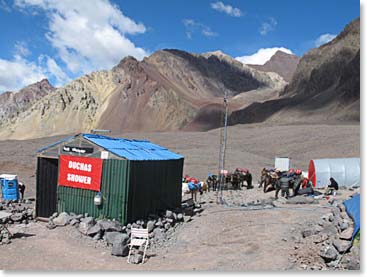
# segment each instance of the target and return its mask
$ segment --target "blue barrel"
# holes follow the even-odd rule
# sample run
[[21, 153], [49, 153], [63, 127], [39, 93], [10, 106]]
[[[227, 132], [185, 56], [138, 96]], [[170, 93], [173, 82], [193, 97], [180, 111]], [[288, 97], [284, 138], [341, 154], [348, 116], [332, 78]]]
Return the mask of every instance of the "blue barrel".
[[12, 200], [14, 201], [19, 200], [19, 196], [18, 179], [16, 175], [8, 175], [2, 174], [4, 175], [0, 175], [0, 184], [2, 193], [2, 197], [3, 199], [8, 201]]

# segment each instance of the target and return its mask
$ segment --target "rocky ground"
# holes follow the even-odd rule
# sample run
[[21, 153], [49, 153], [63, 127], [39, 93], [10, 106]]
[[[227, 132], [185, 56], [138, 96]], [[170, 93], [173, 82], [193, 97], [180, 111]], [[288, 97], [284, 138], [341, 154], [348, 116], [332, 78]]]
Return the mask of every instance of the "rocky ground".
[[[331, 199], [315, 199], [311, 197], [299, 196], [289, 199], [281, 198], [275, 201], [273, 191], [265, 194], [259, 188], [249, 190], [210, 192], [198, 196], [196, 205], [190, 200], [184, 201], [181, 209], [163, 212], [124, 226], [115, 221], [96, 219], [88, 216], [62, 213], [53, 215], [48, 222], [35, 221], [30, 218], [19, 220], [13, 216], [20, 211], [10, 207], [5, 210], [12, 210], [6, 225], [12, 236], [6, 244], [0, 245], [1, 252], [7, 255], [0, 255], [0, 269], [80, 269], [84, 270], [103, 269], [137, 269], [135, 263], [141, 263], [141, 252], [135, 250], [131, 264], [127, 264], [128, 244], [131, 227], [147, 227], [150, 233], [150, 245], [147, 252], [147, 261], [138, 268], [145, 270], [232, 270], [236, 271], [253, 270], [333, 270], [360, 269], [359, 245], [352, 245], [350, 240], [353, 223], [346, 213], [342, 201], [360, 190], [340, 190], [337, 196]], [[217, 204], [220, 195], [225, 204]], [[21, 209], [28, 212], [29, 207]], [[75, 259], [76, 256], [84, 258]]]

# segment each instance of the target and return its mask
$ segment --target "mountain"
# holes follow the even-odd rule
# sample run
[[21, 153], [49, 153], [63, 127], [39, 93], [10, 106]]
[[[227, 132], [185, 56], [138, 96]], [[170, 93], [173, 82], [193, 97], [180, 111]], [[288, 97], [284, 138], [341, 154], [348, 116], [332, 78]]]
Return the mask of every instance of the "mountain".
[[0, 94], [0, 126], [15, 120], [18, 115], [26, 110], [32, 106], [36, 102], [56, 89], [51, 85], [47, 79], [44, 79], [39, 82], [29, 85], [17, 92], [13, 92], [9, 91], [2, 94]]
[[243, 109], [235, 111], [231, 114], [230, 121], [231, 124], [260, 122], [266, 121], [272, 124], [309, 123], [359, 122], [360, 118], [360, 20], [357, 18], [345, 27], [345, 29], [333, 40], [317, 48], [312, 49], [303, 56], [298, 63], [297, 68], [290, 82], [280, 94], [279, 99], [275, 99], [259, 103], [255, 102]]
[[[11, 121], [5, 120], [0, 123], [0, 138], [30, 138], [78, 132], [90, 132], [93, 128], [108, 129], [115, 132], [138, 131], [197, 130], [204, 130], [220, 126], [220, 120], [216, 115], [221, 112], [224, 92], [229, 96], [230, 109], [234, 110], [245, 107], [255, 101], [264, 101], [270, 97], [275, 97], [286, 84], [282, 77], [275, 73], [258, 71], [241, 63], [219, 51], [202, 54], [196, 54], [174, 49], [167, 49], [156, 52], [142, 61], [138, 61], [132, 57], [126, 57], [120, 63], [110, 70], [94, 72], [81, 77], [60, 88], [56, 89], [52, 94], [44, 96], [27, 109], [19, 110], [16, 117]], [[207, 119], [202, 121], [203, 113]]]
[[288, 54], [279, 50], [271, 57], [272, 58], [263, 65], [248, 65], [251, 67], [261, 71], [269, 72], [273, 72], [277, 73], [284, 78], [285, 81], [290, 82], [295, 72], [300, 59], [300, 58], [292, 54]]

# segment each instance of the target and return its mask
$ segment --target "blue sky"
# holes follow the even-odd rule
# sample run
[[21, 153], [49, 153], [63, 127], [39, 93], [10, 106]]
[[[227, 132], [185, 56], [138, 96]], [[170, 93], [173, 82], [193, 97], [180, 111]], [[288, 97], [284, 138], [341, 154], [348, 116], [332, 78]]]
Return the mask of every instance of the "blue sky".
[[352, 20], [360, 15], [360, 3], [356, 0], [280, 0], [276, 1], [266, 0], [229, 1], [203, 0], [156, 0], [152, 1], [134, 0], [81, 0], [77, 1], [67, 0], [60, 1], [48, 0], [0, 0], [0, 30], [1, 34], [0, 53], [0, 93], [7, 90], [15, 90], [45, 77], [55, 85], [60, 86], [77, 77], [95, 70], [109, 69], [126, 55], [132, 55], [140, 59], [162, 48], [175, 48], [198, 53], [220, 50], [246, 63], [262, 63], [271, 57], [277, 47], [300, 56], [310, 49], [331, 39], [336, 35]]

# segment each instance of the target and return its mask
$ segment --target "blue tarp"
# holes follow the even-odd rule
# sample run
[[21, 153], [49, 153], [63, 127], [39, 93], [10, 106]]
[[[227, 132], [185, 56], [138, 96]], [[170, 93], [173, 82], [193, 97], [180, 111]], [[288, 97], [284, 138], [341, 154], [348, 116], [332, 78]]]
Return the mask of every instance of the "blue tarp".
[[113, 153], [118, 156], [125, 158], [129, 160], [169, 160], [180, 159], [184, 157], [171, 151], [163, 147], [152, 143], [146, 140], [135, 140], [119, 138], [114, 138], [100, 135], [92, 134], [83, 134], [84, 138], [96, 144]]
[[343, 202], [346, 208], [346, 210], [348, 214], [354, 221], [354, 226], [353, 239], [358, 232], [360, 228], [360, 194], [359, 194]]

